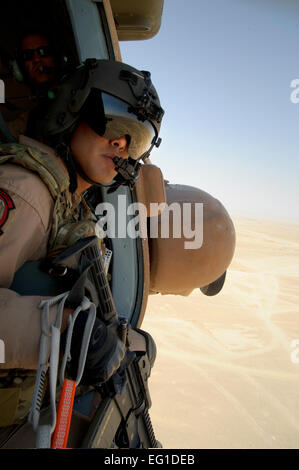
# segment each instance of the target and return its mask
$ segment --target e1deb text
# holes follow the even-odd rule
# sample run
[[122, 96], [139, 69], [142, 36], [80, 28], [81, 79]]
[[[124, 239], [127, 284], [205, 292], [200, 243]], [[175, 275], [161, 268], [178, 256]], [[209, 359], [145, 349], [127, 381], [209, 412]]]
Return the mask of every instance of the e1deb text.
[[133, 468], [139, 464], [156, 465], [195, 465], [195, 455], [193, 454], [157, 454], [150, 454], [141, 457], [135, 456], [119, 456], [113, 454], [104, 458], [104, 464], [109, 465], [127, 465]]

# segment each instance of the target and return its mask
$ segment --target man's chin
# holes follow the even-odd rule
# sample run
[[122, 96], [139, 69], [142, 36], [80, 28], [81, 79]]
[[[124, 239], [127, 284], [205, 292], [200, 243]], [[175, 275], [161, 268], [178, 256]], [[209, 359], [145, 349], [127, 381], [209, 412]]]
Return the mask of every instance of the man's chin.
[[38, 86], [39, 85], [49, 84], [53, 81], [52, 77], [46, 74], [39, 74], [35, 76], [31, 79], [31, 81], [33, 84]]
[[107, 185], [113, 182], [115, 177], [117, 173], [115, 171], [113, 175], [102, 175], [95, 179], [96, 178], [91, 178], [93, 181], [99, 184]]
[[100, 183], [100, 184], [107, 185], [108, 185], [114, 181], [114, 178], [108, 178], [106, 179], [102, 179]]

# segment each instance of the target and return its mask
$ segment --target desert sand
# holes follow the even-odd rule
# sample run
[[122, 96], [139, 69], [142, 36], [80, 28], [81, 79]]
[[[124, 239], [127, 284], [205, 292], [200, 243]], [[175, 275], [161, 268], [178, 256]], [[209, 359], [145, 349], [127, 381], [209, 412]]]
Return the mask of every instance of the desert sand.
[[[261, 449], [299, 448], [299, 225], [238, 218], [234, 220], [237, 237], [237, 243], [234, 259], [228, 271], [224, 289], [215, 297], [204, 296], [198, 288], [188, 297], [154, 295], [149, 298], [147, 311], [142, 327], [152, 334], [157, 344], [158, 354], [150, 379], [150, 391], [152, 399], [151, 416], [156, 436], [164, 448], [181, 449], [236, 449], [240, 448]], [[293, 343], [297, 338], [298, 344]]]

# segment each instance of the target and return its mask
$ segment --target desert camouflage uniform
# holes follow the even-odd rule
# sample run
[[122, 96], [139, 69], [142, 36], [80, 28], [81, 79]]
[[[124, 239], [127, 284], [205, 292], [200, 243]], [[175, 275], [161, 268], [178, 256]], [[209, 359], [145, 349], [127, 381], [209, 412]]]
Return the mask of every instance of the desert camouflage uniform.
[[[39, 351], [40, 329], [40, 310], [37, 306], [44, 297], [36, 295], [20, 295], [10, 288], [16, 272], [28, 261], [37, 261], [50, 254], [56, 254], [82, 237], [94, 235], [94, 224], [90, 210], [81, 195], [69, 193], [69, 179], [67, 171], [60, 159], [50, 148], [26, 137], [20, 137], [20, 144], [0, 144], [0, 303], [0, 338], [5, 342], [5, 363], [0, 365], [0, 428], [21, 422], [28, 413], [31, 402]], [[66, 318], [62, 325], [66, 326]]]

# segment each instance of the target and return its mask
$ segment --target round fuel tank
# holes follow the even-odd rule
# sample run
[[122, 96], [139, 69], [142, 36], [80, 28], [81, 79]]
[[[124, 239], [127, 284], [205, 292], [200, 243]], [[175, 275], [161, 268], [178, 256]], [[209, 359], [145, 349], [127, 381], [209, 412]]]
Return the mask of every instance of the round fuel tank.
[[[231, 262], [235, 248], [235, 231], [233, 223], [228, 213], [220, 201], [216, 199], [206, 192], [195, 187], [165, 183], [167, 205], [162, 214], [157, 217], [150, 218], [149, 237], [150, 263], [150, 293], [188, 295], [196, 288], [204, 287], [220, 278], [226, 271]], [[169, 235], [166, 231], [167, 223], [169, 227]], [[189, 238], [193, 232], [193, 241]]]

